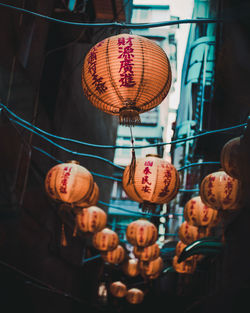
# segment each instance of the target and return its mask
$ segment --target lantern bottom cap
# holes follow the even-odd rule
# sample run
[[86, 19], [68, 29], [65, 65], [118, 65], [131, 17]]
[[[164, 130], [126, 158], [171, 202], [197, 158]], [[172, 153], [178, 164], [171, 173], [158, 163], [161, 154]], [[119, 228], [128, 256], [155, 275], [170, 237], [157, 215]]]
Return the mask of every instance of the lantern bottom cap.
[[141, 120], [139, 114], [137, 110], [132, 108], [128, 108], [120, 110], [119, 117], [119, 123], [122, 125], [128, 126], [132, 126], [137, 125], [141, 123]]

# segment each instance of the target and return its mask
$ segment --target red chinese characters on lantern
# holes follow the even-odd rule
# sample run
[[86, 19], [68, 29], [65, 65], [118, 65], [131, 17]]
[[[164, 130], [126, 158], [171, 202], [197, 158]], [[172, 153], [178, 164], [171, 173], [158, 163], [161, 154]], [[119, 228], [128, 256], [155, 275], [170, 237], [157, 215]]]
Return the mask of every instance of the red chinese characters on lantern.
[[171, 172], [168, 165], [164, 166], [164, 164], [161, 164], [162, 168], [166, 168], [165, 172], [164, 173], [164, 178], [163, 182], [164, 186], [161, 190], [160, 194], [159, 192], [159, 197], [165, 197], [169, 192], [169, 186], [171, 182], [171, 178], [172, 178]]
[[211, 202], [216, 202], [215, 195], [212, 191], [213, 186], [214, 188], [213, 182], [215, 181], [215, 177], [214, 176], [210, 176], [209, 178], [208, 189], [208, 197]]
[[204, 213], [202, 220], [203, 222], [207, 222], [209, 218], [208, 219], [209, 208], [206, 206], [204, 206], [203, 211], [203, 215]]
[[60, 192], [66, 194], [67, 192], [67, 185], [68, 179], [70, 175], [70, 173], [72, 169], [70, 166], [70, 168], [66, 167], [62, 170], [64, 171], [63, 173], [61, 182], [60, 187]]
[[150, 193], [151, 191], [150, 185], [152, 184], [149, 180], [150, 173], [151, 175], [152, 173], [150, 169], [150, 167], [154, 166], [153, 165], [153, 162], [147, 161], [144, 163], [144, 167], [145, 165], [143, 172], [144, 176], [142, 178], [142, 182], [141, 180], [142, 185], [144, 185], [141, 190], [146, 193]]
[[117, 58], [121, 59], [120, 63], [120, 67], [119, 71], [120, 75], [120, 87], [131, 87], [135, 86], [136, 82], [135, 83], [134, 79], [133, 64], [134, 66], [133, 60], [134, 56], [133, 51], [134, 51], [133, 46], [132, 37], [124, 38], [126, 37], [122, 37], [118, 38], [118, 47], [119, 57]]
[[231, 179], [230, 177], [227, 181], [226, 185], [225, 186], [225, 198], [223, 200], [223, 204], [227, 204], [231, 202], [233, 200], [230, 197], [232, 193], [233, 189], [233, 184]]

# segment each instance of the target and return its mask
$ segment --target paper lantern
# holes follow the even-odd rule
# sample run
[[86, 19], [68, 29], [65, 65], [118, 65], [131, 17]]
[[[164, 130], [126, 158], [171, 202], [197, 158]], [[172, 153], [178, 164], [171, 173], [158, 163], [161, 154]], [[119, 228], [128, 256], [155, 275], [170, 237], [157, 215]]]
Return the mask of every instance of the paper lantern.
[[128, 290], [126, 296], [127, 301], [132, 304], [138, 304], [142, 302], [144, 298], [144, 295], [143, 291], [137, 288], [132, 288]]
[[186, 260], [182, 262], [178, 263], [178, 258], [179, 257], [175, 256], [173, 258], [172, 264], [176, 272], [180, 273], [181, 274], [193, 274], [195, 270], [197, 265], [197, 261], [196, 258], [192, 258], [192, 260], [188, 261]]
[[124, 190], [130, 199], [140, 203], [145, 203], [162, 204], [167, 203], [175, 197], [179, 189], [180, 183], [179, 174], [174, 165], [156, 155], [152, 155], [148, 154], [146, 157], [138, 158], [137, 157], [134, 175], [131, 180], [130, 173], [130, 165], [126, 167], [123, 173], [122, 184]]
[[102, 251], [101, 256], [104, 261], [108, 263], [115, 264], [119, 264], [124, 260], [125, 256], [125, 252], [124, 248], [120, 245], [119, 244], [116, 248], [111, 251], [103, 252]]
[[241, 141], [241, 137], [237, 137], [228, 141], [222, 148], [220, 157], [221, 165], [223, 169], [228, 175], [232, 177], [240, 180], [241, 175], [240, 171], [241, 153], [240, 145]]
[[48, 195], [53, 199], [72, 204], [72, 203], [79, 202], [83, 201], [89, 197], [93, 190], [94, 186], [93, 176], [87, 169], [82, 166], [76, 161], [70, 161], [67, 163], [62, 163], [55, 166], [50, 169], [47, 174], [45, 180], [45, 189]]
[[139, 275], [140, 271], [139, 268], [139, 260], [135, 258], [131, 259], [132, 258], [128, 259], [122, 264], [122, 269], [125, 274], [131, 277], [135, 277], [135, 276]]
[[120, 281], [117, 281], [110, 284], [110, 290], [111, 294], [115, 297], [121, 298], [125, 296], [126, 296], [127, 292], [127, 288], [125, 284]]
[[145, 219], [140, 219], [130, 223], [127, 227], [126, 232], [126, 237], [129, 243], [131, 243], [133, 246], [144, 247], [150, 246], [156, 242], [158, 236], [158, 232], [156, 226], [152, 223]]
[[99, 199], [99, 189], [98, 185], [94, 182], [94, 185], [92, 193], [90, 194], [88, 198], [84, 199], [84, 201], [77, 202], [73, 205], [76, 207], [85, 208], [96, 205]]
[[209, 236], [211, 233], [211, 232], [210, 228], [206, 227], [202, 228], [199, 228], [195, 226], [190, 225], [187, 221], [185, 221], [180, 225], [178, 233], [180, 240], [184, 243], [188, 245], [197, 240], [201, 238]]
[[214, 209], [221, 210], [233, 210], [238, 209], [242, 201], [241, 196], [242, 196], [241, 191], [241, 185], [240, 181], [230, 176], [224, 171], [218, 171], [213, 173], [212, 173], [203, 178], [200, 187], [200, 196], [202, 201], [208, 206]]
[[139, 248], [136, 246], [134, 246], [133, 251], [135, 257], [142, 261], [151, 261], [159, 257], [160, 253], [160, 249], [157, 243], [153, 243], [155, 244], [148, 246], [144, 248]]
[[106, 227], [107, 219], [107, 215], [105, 211], [100, 208], [96, 206], [89, 206], [91, 207], [81, 209], [81, 211], [76, 215], [76, 219], [77, 227], [80, 231], [85, 232], [95, 233], [100, 231]]
[[117, 233], [112, 230], [108, 228], [105, 228], [100, 231], [94, 234], [92, 240], [93, 245], [97, 250], [104, 251], [110, 251], [114, 249], [118, 246], [119, 240]]
[[159, 257], [154, 260], [148, 262], [140, 261], [139, 264], [140, 271], [145, 275], [147, 276], [151, 275], [155, 275], [157, 273], [161, 272], [163, 268], [163, 261], [161, 257]]
[[161, 47], [151, 40], [134, 34], [121, 34], [109, 37], [96, 44], [88, 53], [85, 57], [82, 72], [82, 85], [84, 93], [91, 103], [99, 109], [111, 115], [119, 115], [121, 124], [132, 125], [140, 122], [139, 114], [150, 110], [160, 104], [167, 95], [171, 85], [172, 78], [170, 64], [166, 54]]
[[194, 226], [201, 227], [207, 226], [212, 227], [216, 226], [220, 220], [220, 218], [218, 210], [216, 210], [205, 205], [202, 201], [200, 197], [201, 196], [197, 196], [192, 198], [185, 204], [184, 209], [184, 218], [188, 223], [189, 224]]

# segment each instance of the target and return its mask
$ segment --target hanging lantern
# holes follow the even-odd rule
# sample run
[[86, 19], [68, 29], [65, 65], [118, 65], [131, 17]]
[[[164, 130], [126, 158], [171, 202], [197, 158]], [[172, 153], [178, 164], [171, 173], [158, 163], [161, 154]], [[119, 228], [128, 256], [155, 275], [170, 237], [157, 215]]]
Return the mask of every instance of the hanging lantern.
[[158, 235], [158, 232], [156, 226], [152, 223], [145, 219], [140, 219], [130, 223], [127, 227], [126, 232], [126, 237], [129, 243], [133, 245], [134, 246], [142, 247], [143, 248], [151, 245], [155, 243], [157, 239]]
[[189, 224], [198, 227], [207, 227], [205, 226], [213, 227], [217, 225], [220, 220], [220, 218], [218, 210], [216, 210], [205, 205], [202, 201], [200, 197], [201, 196], [197, 196], [192, 198], [185, 204], [184, 209], [184, 218], [188, 223]]
[[129, 259], [124, 262], [122, 266], [122, 268], [125, 274], [131, 277], [135, 277], [135, 276], [139, 275], [140, 270], [139, 269], [139, 260], [135, 258], [131, 259]]
[[147, 276], [154, 275], [157, 273], [161, 272], [163, 268], [163, 261], [161, 257], [158, 257], [157, 259], [147, 262], [141, 261], [139, 262], [139, 266], [140, 270], [143, 274]]
[[195, 226], [190, 225], [187, 221], [185, 221], [180, 225], [178, 233], [180, 239], [183, 243], [188, 245], [197, 240], [201, 238], [209, 236], [211, 233], [211, 232], [210, 228], [206, 227], [202, 228], [199, 228]]
[[84, 93], [92, 104], [106, 113], [119, 116], [121, 124], [129, 125], [133, 125], [140, 122], [139, 114], [150, 110], [159, 105], [168, 94], [171, 84], [172, 75], [169, 61], [163, 49], [153, 41], [141, 36], [129, 34], [121, 34], [109, 37], [96, 44], [88, 53], [85, 57], [82, 72], [82, 85]]
[[[181, 254], [183, 250], [183, 249], [187, 247], [186, 243], [185, 245], [181, 240], [179, 241], [178, 242], [176, 246], [175, 253], [178, 258]], [[200, 255], [191, 256], [185, 259], [185, 261], [192, 261], [194, 257], [195, 257], [197, 261], [203, 260], [204, 256], [199, 254]]]
[[117, 233], [110, 229], [106, 228], [105, 228], [100, 231], [94, 234], [92, 240], [93, 245], [97, 250], [104, 251], [110, 251], [114, 249], [118, 246], [119, 240]]
[[101, 256], [104, 261], [108, 263], [115, 264], [119, 264], [124, 260], [125, 256], [125, 252], [124, 248], [120, 245], [118, 245], [114, 250], [101, 253]]
[[76, 219], [77, 227], [80, 231], [85, 232], [95, 233], [100, 231], [105, 228], [107, 221], [107, 215], [104, 210], [96, 206], [89, 206], [91, 207], [81, 209], [81, 211], [76, 215]]
[[139, 248], [136, 246], [134, 246], [133, 251], [134, 254], [136, 258], [137, 258], [141, 261], [151, 261], [159, 257], [160, 253], [160, 249], [157, 243], [153, 243], [155, 244], [148, 246], [144, 248]]
[[98, 185], [94, 182], [94, 185], [92, 193], [90, 194], [88, 198], [84, 199], [84, 201], [77, 202], [73, 205], [76, 207], [85, 208], [96, 205], [99, 199], [99, 189]]
[[131, 165], [127, 166], [124, 171], [122, 181], [123, 188], [129, 198], [137, 202], [145, 204], [145, 209], [151, 205], [149, 204], [162, 204], [167, 203], [173, 199], [176, 195], [179, 189], [180, 183], [179, 174], [175, 167], [170, 163], [156, 155], [152, 155], [148, 154], [146, 157], [138, 158], [136, 161], [135, 169], [131, 180]]
[[182, 262], [178, 263], [178, 257], [174, 255], [172, 264], [176, 272], [183, 274], [193, 274], [196, 268], [197, 262], [196, 258], [193, 257], [192, 260], [188, 261], [186, 260]]
[[121, 281], [117, 281], [110, 284], [110, 290], [111, 294], [115, 297], [122, 298], [122, 297], [126, 296], [127, 292], [127, 288], [125, 284], [124, 285]]
[[242, 201], [241, 196], [241, 184], [239, 180], [233, 178], [223, 171], [218, 171], [208, 175], [202, 180], [200, 188], [200, 196], [202, 201], [208, 206], [214, 209], [219, 210], [233, 210], [238, 209]]
[[89, 197], [94, 187], [94, 183], [92, 174], [85, 168], [79, 165], [78, 161], [70, 161], [66, 163], [59, 164], [51, 168], [47, 174], [45, 180], [45, 189], [48, 195], [53, 199], [72, 204], [73, 203], [83, 201]]
[[143, 291], [137, 288], [132, 288], [128, 290], [126, 296], [127, 301], [132, 304], [138, 304], [142, 302], [144, 298], [144, 295]]

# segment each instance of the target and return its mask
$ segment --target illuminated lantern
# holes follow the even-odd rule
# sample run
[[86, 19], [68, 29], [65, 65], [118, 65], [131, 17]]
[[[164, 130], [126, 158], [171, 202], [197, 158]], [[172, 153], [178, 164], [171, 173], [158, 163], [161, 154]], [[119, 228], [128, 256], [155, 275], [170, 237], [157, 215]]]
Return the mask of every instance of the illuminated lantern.
[[94, 234], [92, 240], [93, 245], [97, 250], [104, 251], [110, 251], [114, 249], [118, 246], [119, 240], [117, 233], [112, 230], [108, 228], [105, 228], [100, 231]]
[[183, 243], [188, 245], [197, 240], [201, 238], [209, 236], [211, 233], [210, 228], [206, 227], [202, 228], [199, 228], [195, 226], [190, 225], [187, 221], [185, 221], [180, 225], [178, 233], [180, 239]]
[[142, 302], [144, 298], [144, 295], [143, 291], [137, 288], [132, 288], [128, 290], [126, 296], [127, 301], [132, 304], [138, 304]]
[[200, 196], [203, 202], [208, 206], [214, 209], [221, 210], [234, 210], [239, 207], [242, 200], [241, 197], [241, 184], [239, 180], [233, 178], [223, 171], [217, 171], [206, 176], [202, 181], [200, 187]]
[[119, 264], [124, 260], [125, 256], [125, 252], [124, 248], [120, 245], [119, 244], [116, 248], [111, 251], [109, 251], [101, 253], [101, 256], [104, 261], [108, 263], [115, 264]]
[[155, 244], [148, 246], [144, 248], [139, 248], [136, 246], [134, 246], [133, 251], [134, 254], [136, 258], [140, 259], [140, 261], [151, 261], [159, 257], [160, 253], [160, 249], [157, 243], [153, 243]]
[[94, 187], [92, 193], [88, 196], [90, 197], [83, 200], [85, 201], [76, 202], [74, 205], [74, 206], [82, 208], [85, 208], [96, 205], [99, 199], [99, 189], [98, 185], [94, 182]]
[[223, 169], [228, 175], [232, 177], [240, 180], [240, 176], [241, 178], [239, 163], [241, 162], [240, 158], [241, 152], [240, 147], [241, 137], [237, 137], [228, 141], [223, 147], [221, 151], [220, 157], [221, 165]]
[[196, 258], [194, 257], [189, 261], [186, 260], [182, 262], [178, 263], [178, 258], [179, 257], [175, 256], [173, 258], [172, 264], [176, 272], [183, 274], [193, 274], [196, 268], [197, 262]]
[[145, 219], [140, 219], [130, 223], [127, 227], [126, 232], [126, 237], [129, 243], [133, 245], [133, 246], [144, 247], [150, 246], [156, 242], [158, 236], [158, 232], [156, 226], [152, 223]]
[[147, 262], [141, 261], [139, 262], [139, 266], [140, 270], [143, 274], [147, 276], [151, 275], [155, 275], [157, 273], [161, 272], [163, 268], [163, 261], [161, 257], [158, 257], [157, 259]]
[[184, 218], [188, 223], [188, 224], [199, 227], [205, 227], [207, 226], [212, 227], [216, 226], [220, 219], [218, 210], [216, 210], [205, 205], [202, 201], [200, 197], [201, 196], [197, 196], [192, 198], [185, 204], [184, 211]]
[[140, 122], [139, 114], [150, 110], [159, 105], [168, 94], [171, 84], [172, 75], [169, 61], [166, 54], [161, 47], [151, 40], [134, 34], [121, 34], [109, 37], [96, 44], [88, 53], [85, 57], [82, 72], [82, 85], [84, 93], [91, 103], [99, 109], [111, 115], [119, 115], [121, 124], [132, 125]]
[[76, 215], [76, 219], [77, 227], [80, 231], [85, 232], [89, 232], [94, 233], [98, 232], [106, 227], [107, 219], [107, 215], [104, 210], [96, 206], [89, 206], [91, 207], [81, 209], [81, 211]]
[[139, 275], [140, 272], [139, 267], [139, 260], [135, 258], [131, 259], [129, 259], [124, 262], [122, 266], [123, 272], [127, 275], [131, 277], [135, 277], [135, 276]]
[[152, 155], [148, 154], [146, 157], [138, 158], [136, 161], [135, 171], [133, 176], [131, 180], [130, 173], [130, 165], [126, 167], [123, 173], [122, 184], [124, 190], [130, 199], [140, 203], [162, 204], [167, 203], [175, 197], [179, 189], [180, 183], [179, 174], [174, 165], [156, 155]]
[[117, 281], [110, 284], [110, 290], [111, 294], [115, 297], [122, 298], [122, 297], [126, 296], [127, 292], [127, 288], [125, 284], [124, 285], [121, 281]]
[[48, 195], [53, 199], [72, 204], [72, 203], [79, 202], [83, 201], [89, 197], [93, 190], [94, 186], [93, 176], [87, 169], [82, 166], [76, 161], [70, 161], [67, 163], [62, 163], [55, 166], [50, 169], [47, 174], [45, 180], [45, 189]]

